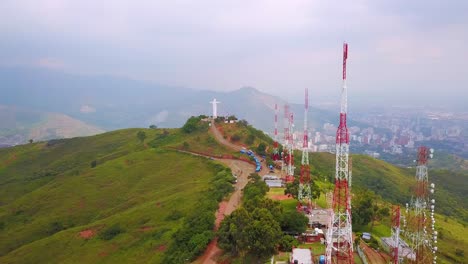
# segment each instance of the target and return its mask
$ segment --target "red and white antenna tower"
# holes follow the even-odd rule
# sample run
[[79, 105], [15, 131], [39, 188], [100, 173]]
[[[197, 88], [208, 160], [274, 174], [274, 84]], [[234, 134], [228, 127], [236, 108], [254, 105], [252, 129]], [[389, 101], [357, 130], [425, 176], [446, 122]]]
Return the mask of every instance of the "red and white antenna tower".
[[308, 106], [309, 102], [308, 101], [308, 89], [305, 89], [305, 102], [304, 106], [305, 110], [304, 113], [304, 129], [302, 151], [302, 156], [300, 176], [298, 195], [298, 201], [299, 199], [298, 208], [300, 210], [302, 210], [304, 205], [310, 208], [311, 204], [311, 199], [310, 176], [310, 172], [308, 146], [308, 128], [307, 124]]
[[392, 246], [391, 251], [392, 263], [395, 264], [399, 264], [400, 262], [399, 250], [400, 244], [400, 215], [401, 217], [400, 210], [400, 206], [393, 206], [392, 211], [392, 230], [391, 228], [392, 236]]
[[279, 105], [275, 104], [275, 108], [274, 127], [274, 139], [273, 152], [272, 157], [273, 161], [275, 161], [279, 160], [280, 156], [278, 142], [278, 106]]
[[281, 153], [282, 161], [282, 172], [286, 173], [287, 171], [287, 167], [288, 161], [287, 163], [288, 158], [287, 153], [289, 142], [289, 132], [290, 134], [289, 127], [289, 107], [288, 105], [284, 105], [284, 113], [283, 126], [284, 130], [283, 137], [283, 152]]
[[294, 141], [293, 133], [294, 127], [294, 117], [292, 112], [288, 112], [288, 135], [287, 152], [285, 155], [285, 161], [287, 165], [286, 168], [286, 182], [293, 182], [294, 180], [294, 155], [293, 151]]
[[429, 186], [428, 180], [427, 165], [428, 158], [432, 156], [433, 151], [424, 146], [418, 148], [418, 157], [416, 171], [416, 182], [415, 195], [410, 204], [406, 204], [406, 207], [404, 223], [404, 235], [408, 240], [409, 244], [413, 251], [411, 255], [406, 257], [409, 263], [436, 263], [437, 258], [436, 254], [437, 250], [437, 232], [435, 229], [435, 220], [434, 215], [435, 199], [429, 197], [434, 193], [435, 186], [432, 182]]
[[346, 124], [347, 108], [346, 64], [347, 59], [348, 47], [347, 43], [343, 43], [343, 84], [341, 94], [340, 122], [336, 136], [336, 161], [335, 186], [333, 196], [333, 211], [331, 214], [331, 221], [327, 233], [326, 261], [328, 264], [335, 263], [345, 263], [354, 264], [353, 251], [352, 231], [351, 218], [351, 199], [349, 191], [351, 182], [348, 165], [349, 153], [349, 132]]

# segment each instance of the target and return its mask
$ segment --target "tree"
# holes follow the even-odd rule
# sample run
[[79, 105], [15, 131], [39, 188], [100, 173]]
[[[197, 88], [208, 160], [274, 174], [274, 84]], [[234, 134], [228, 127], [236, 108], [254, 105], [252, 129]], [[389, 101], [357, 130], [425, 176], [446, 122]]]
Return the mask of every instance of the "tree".
[[242, 127], [246, 127], [250, 124], [244, 119], [238, 121], [238, 126]]
[[153, 124], [148, 127], [151, 129], [157, 129], [157, 126]]
[[280, 240], [279, 249], [284, 252], [291, 252], [293, 247], [297, 247], [299, 244], [299, 242], [292, 236], [288, 235], [284, 235]]
[[146, 133], [143, 131], [138, 131], [137, 136], [138, 139], [143, 143], [146, 138]]
[[198, 124], [200, 120], [199, 118], [192, 116], [186, 122], [182, 128], [182, 131], [186, 133], [191, 133], [195, 131], [199, 128], [199, 124]]
[[298, 196], [299, 186], [299, 181], [296, 177], [292, 183], [287, 183], [284, 192], [285, 195], [289, 195], [288, 194], [295, 198], [299, 197]]
[[252, 212], [251, 216], [253, 221], [251, 221], [245, 230], [249, 252], [260, 259], [271, 256], [275, 253], [280, 241], [282, 237], [281, 229], [278, 222], [274, 218], [270, 212], [266, 209], [262, 208], [262, 209], [257, 208]]
[[231, 135], [231, 140], [232, 142], [236, 142], [240, 140], [241, 138], [241, 136], [240, 135], [236, 133], [236, 135], [235, 133], [232, 137]]
[[310, 184], [311, 192], [312, 199], [318, 199], [320, 196], [321, 191], [320, 187], [316, 184], [316, 182], [312, 180]]
[[282, 216], [280, 224], [281, 224], [281, 229], [286, 232], [298, 234], [306, 231], [308, 222], [308, 218], [303, 214], [296, 211], [291, 211], [289, 212], [285, 212]]
[[33, 143], [33, 139], [29, 139], [29, 142], [30, 144]]
[[93, 168], [97, 166], [97, 162], [98, 161], [94, 160], [90, 163], [91, 168]]
[[372, 219], [374, 213], [374, 209], [373, 202], [376, 198], [374, 193], [368, 190], [358, 190], [353, 198], [353, 213], [352, 222], [353, 228], [356, 227], [356, 229], [363, 226], [367, 225]]
[[257, 147], [257, 153], [261, 155], [265, 155], [266, 147], [265, 143], [261, 142], [263, 143], [260, 143]]
[[242, 207], [233, 212], [223, 220], [218, 231], [218, 244], [221, 249], [231, 252], [231, 254], [244, 256], [247, 252], [248, 248], [247, 236], [245, 230], [246, 228], [252, 220], [250, 214]]

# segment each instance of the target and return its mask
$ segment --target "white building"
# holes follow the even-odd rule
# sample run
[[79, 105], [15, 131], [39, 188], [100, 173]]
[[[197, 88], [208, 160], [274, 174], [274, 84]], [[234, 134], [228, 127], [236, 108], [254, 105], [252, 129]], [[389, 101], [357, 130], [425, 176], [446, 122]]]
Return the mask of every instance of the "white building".
[[294, 248], [292, 252], [291, 261], [291, 263], [304, 264], [313, 264], [312, 257], [310, 249], [306, 249]]

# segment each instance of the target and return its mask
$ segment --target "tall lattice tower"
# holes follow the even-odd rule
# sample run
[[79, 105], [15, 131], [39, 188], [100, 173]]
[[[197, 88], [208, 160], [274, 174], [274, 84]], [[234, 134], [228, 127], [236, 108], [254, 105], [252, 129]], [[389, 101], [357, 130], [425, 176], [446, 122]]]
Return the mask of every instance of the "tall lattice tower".
[[400, 258], [399, 250], [400, 246], [400, 220], [401, 216], [400, 211], [400, 206], [395, 205], [392, 209], [392, 229], [391, 227], [392, 236], [391, 255], [393, 264], [399, 264], [401, 259]]
[[294, 172], [295, 168], [294, 163], [294, 155], [293, 151], [294, 145], [294, 139], [293, 135], [294, 131], [294, 117], [292, 112], [288, 112], [288, 131], [289, 131], [287, 144], [286, 148], [287, 150], [285, 154], [284, 153], [284, 158], [286, 165], [286, 174], [285, 181], [288, 182], [293, 182], [294, 180]]
[[348, 164], [349, 154], [349, 132], [346, 124], [347, 114], [347, 97], [346, 74], [346, 67], [348, 47], [347, 43], [343, 43], [343, 77], [342, 75], [343, 84], [341, 94], [341, 100], [340, 121], [336, 136], [336, 161], [335, 186], [333, 196], [333, 211], [330, 216], [331, 220], [327, 232], [327, 238], [326, 259], [327, 263], [354, 263], [353, 254], [352, 228], [351, 221], [351, 199], [349, 191], [351, 184]]
[[279, 105], [275, 104], [275, 108], [274, 125], [274, 142], [273, 147], [272, 160], [274, 161], [278, 161], [280, 158], [279, 148], [278, 139], [278, 106]]
[[404, 223], [404, 235], [413, 251], [413, 255], [406, 256], [406, 263], [415, 263], [419, 264], [426, 263], [436, 263], [437, 258], [436, 254], [437, 250], [437, 232], [435, 229], [435, 220], [434, 216], [435, 200], [430, 197], [434, 192], [435, 185], [432, 182], [429, 186], [428, 180], [427, 163], [429, 157], [432, 156], [431, 150], [424, 146], [418, 148], [418, 157], [416, 171], [416, 182], [415, 195], [412, 199], [410, 204], [406, 204]]
[[288, 169], [288, 158], [289, 158], [287, 154], [289, 142], [289, 136], [290, 132], [289, 127], [289, 107], [288, 105], [284, 105], [284, 109], [283, 128], [284, 129], [283, 136], [283, 152], [281, 153], [282, 161], [282, 171], [285, 175], [286, 174]]
[[304, 129], [302, 149], [302, 155], [300, 176], [299, 183], [298, 198], [299, 202], [298, 205], [298, 209], [302, 210], [304, 206], [311, 207], [311, 200], [310, 175], [309, 157], [308, 148], [308, 128], [307, 124], [308, 106], [309, 102], [308, 101], [308, 89], [305, 89], [305, 100], [304, 109], [305, 107], [304, 116]]

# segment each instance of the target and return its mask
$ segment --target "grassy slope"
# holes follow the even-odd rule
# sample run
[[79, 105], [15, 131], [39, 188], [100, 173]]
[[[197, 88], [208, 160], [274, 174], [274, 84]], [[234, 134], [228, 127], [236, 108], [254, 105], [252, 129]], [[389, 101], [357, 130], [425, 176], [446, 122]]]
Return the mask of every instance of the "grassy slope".
[[[160, 262], [163, 252], [157, 248], [161, 245], [167, 245], [175, 229], [180, 226], [182, 220], [165, 220], [173, 210], [179, 210], [184, 215], [193, 210], [193, 206], [215, 172], [213, 165], [207, 159], [160, 148], [175, 143], [182, 138], [191, 140], [192, 135], [183, 137], [178, 130], [170, 130], [168, 135], [162, 137], [162, 130], [145, 130], [149, 142], [157, 149], [146, 147], [136, 139], [136, 133], [141, 129], [126, 129], [90, 137], [58, 141], [55, 145], [49, 146], [45, 143], [38, 143], [0, 150], [0, 200], [1, 204], [0, 211], [0, 263], [73, 263]], [[119, 224], [124, 231], [111, 240], [103, 240], [97, 235], [88, 240], [81, 238], [78, 232], [89, 229], [99, 232], [115, 224]], [[97, 160], [97, 166], [91, 169], [90, 162]], [[140, 230], [143, 226], [150, 227], [147, 231]]]
[[[208, 133], [206, 128], [186, 136], [177, 129], [155, 130], [144, 130], [148, 136], [146, 141], [151, 148], [146, 147], [136, 139], [137, 130], [133, 129], [116, 131], [91, 137], [57, 141], [55, 145], [47, 146], [44, 142], [0, 150], [0, 242], [0, 263], [18, 262], [19, 258], [27, 262], [33, 262], [43, 258], [45, 263], [53, 260], [60, 262], [112, 262], [125, 260], [129, 262], [160, 262], [161, 254], [157, 249], [160, 245], [166, 245], [175, 229], [180, 225], [181, 219], [174, 221], [164, 220], [172, 208], [176, 208], [184, 214], [188, 212], [201, 191], [207, 187], [212, 168], [206, 160], [168, 150], [167, 147], [182, 148], [187, 141], [186, 149], [217, 154], [229, 154], [230, 151], [221, 146]], [[384, 162], [360, 155], [353, 155], [353, 188], [368, 188], [395, 204], [409, 201], [414, 178], [414, 170], [399, 168]], [[445, 234], [439, 241], [439, 247], [453, 255], [455, 248], [466, 248], [468, 243], [463, 225], [450, 218], [445, 222], [438, 221]], [[335, 155], [326, 153], [312, 153], [311, 158], [311, 171], [320, 186], [330, 190], [334, 172]], [[447, 188], [457, 186], [464, 191], [464, 185], [459, 185], [457, 174], [440, 184], [436, 181], [448, 176], [442, 172], [428, 171], [438, 185], [439, 207], [459, 209], [453, 204], [453, 199], [463, 205], [465, 201], [448, 196]], [[103, 230], [117, 222], [125, 231], [108, 242], [97, 237], [88, 240], [79, 238], [78, 233], [84, 229]], [[244, 137], [258, 131], [249, 131], [234, 124], [221, 124], [226, 134], [239, 133]], [[384, 220], [373, 228], [376, 233], [387, 234]], [[283, 201], [285, 209], [295, 210], [296, 201]], [[153, 228], [145, 233], [139, 229], [145, 225]], [[97, 160], [97, 168], [89, 168], [92, 160]], [[57, 223], [66, 230], [57, 233]], [[323, 194], [318, 204], [324, 205], [325, 201]], [[257, 136], [254, 145], [260, 142]], [[197, 176], [192, 175], [192, 171], [197, 171]]]

